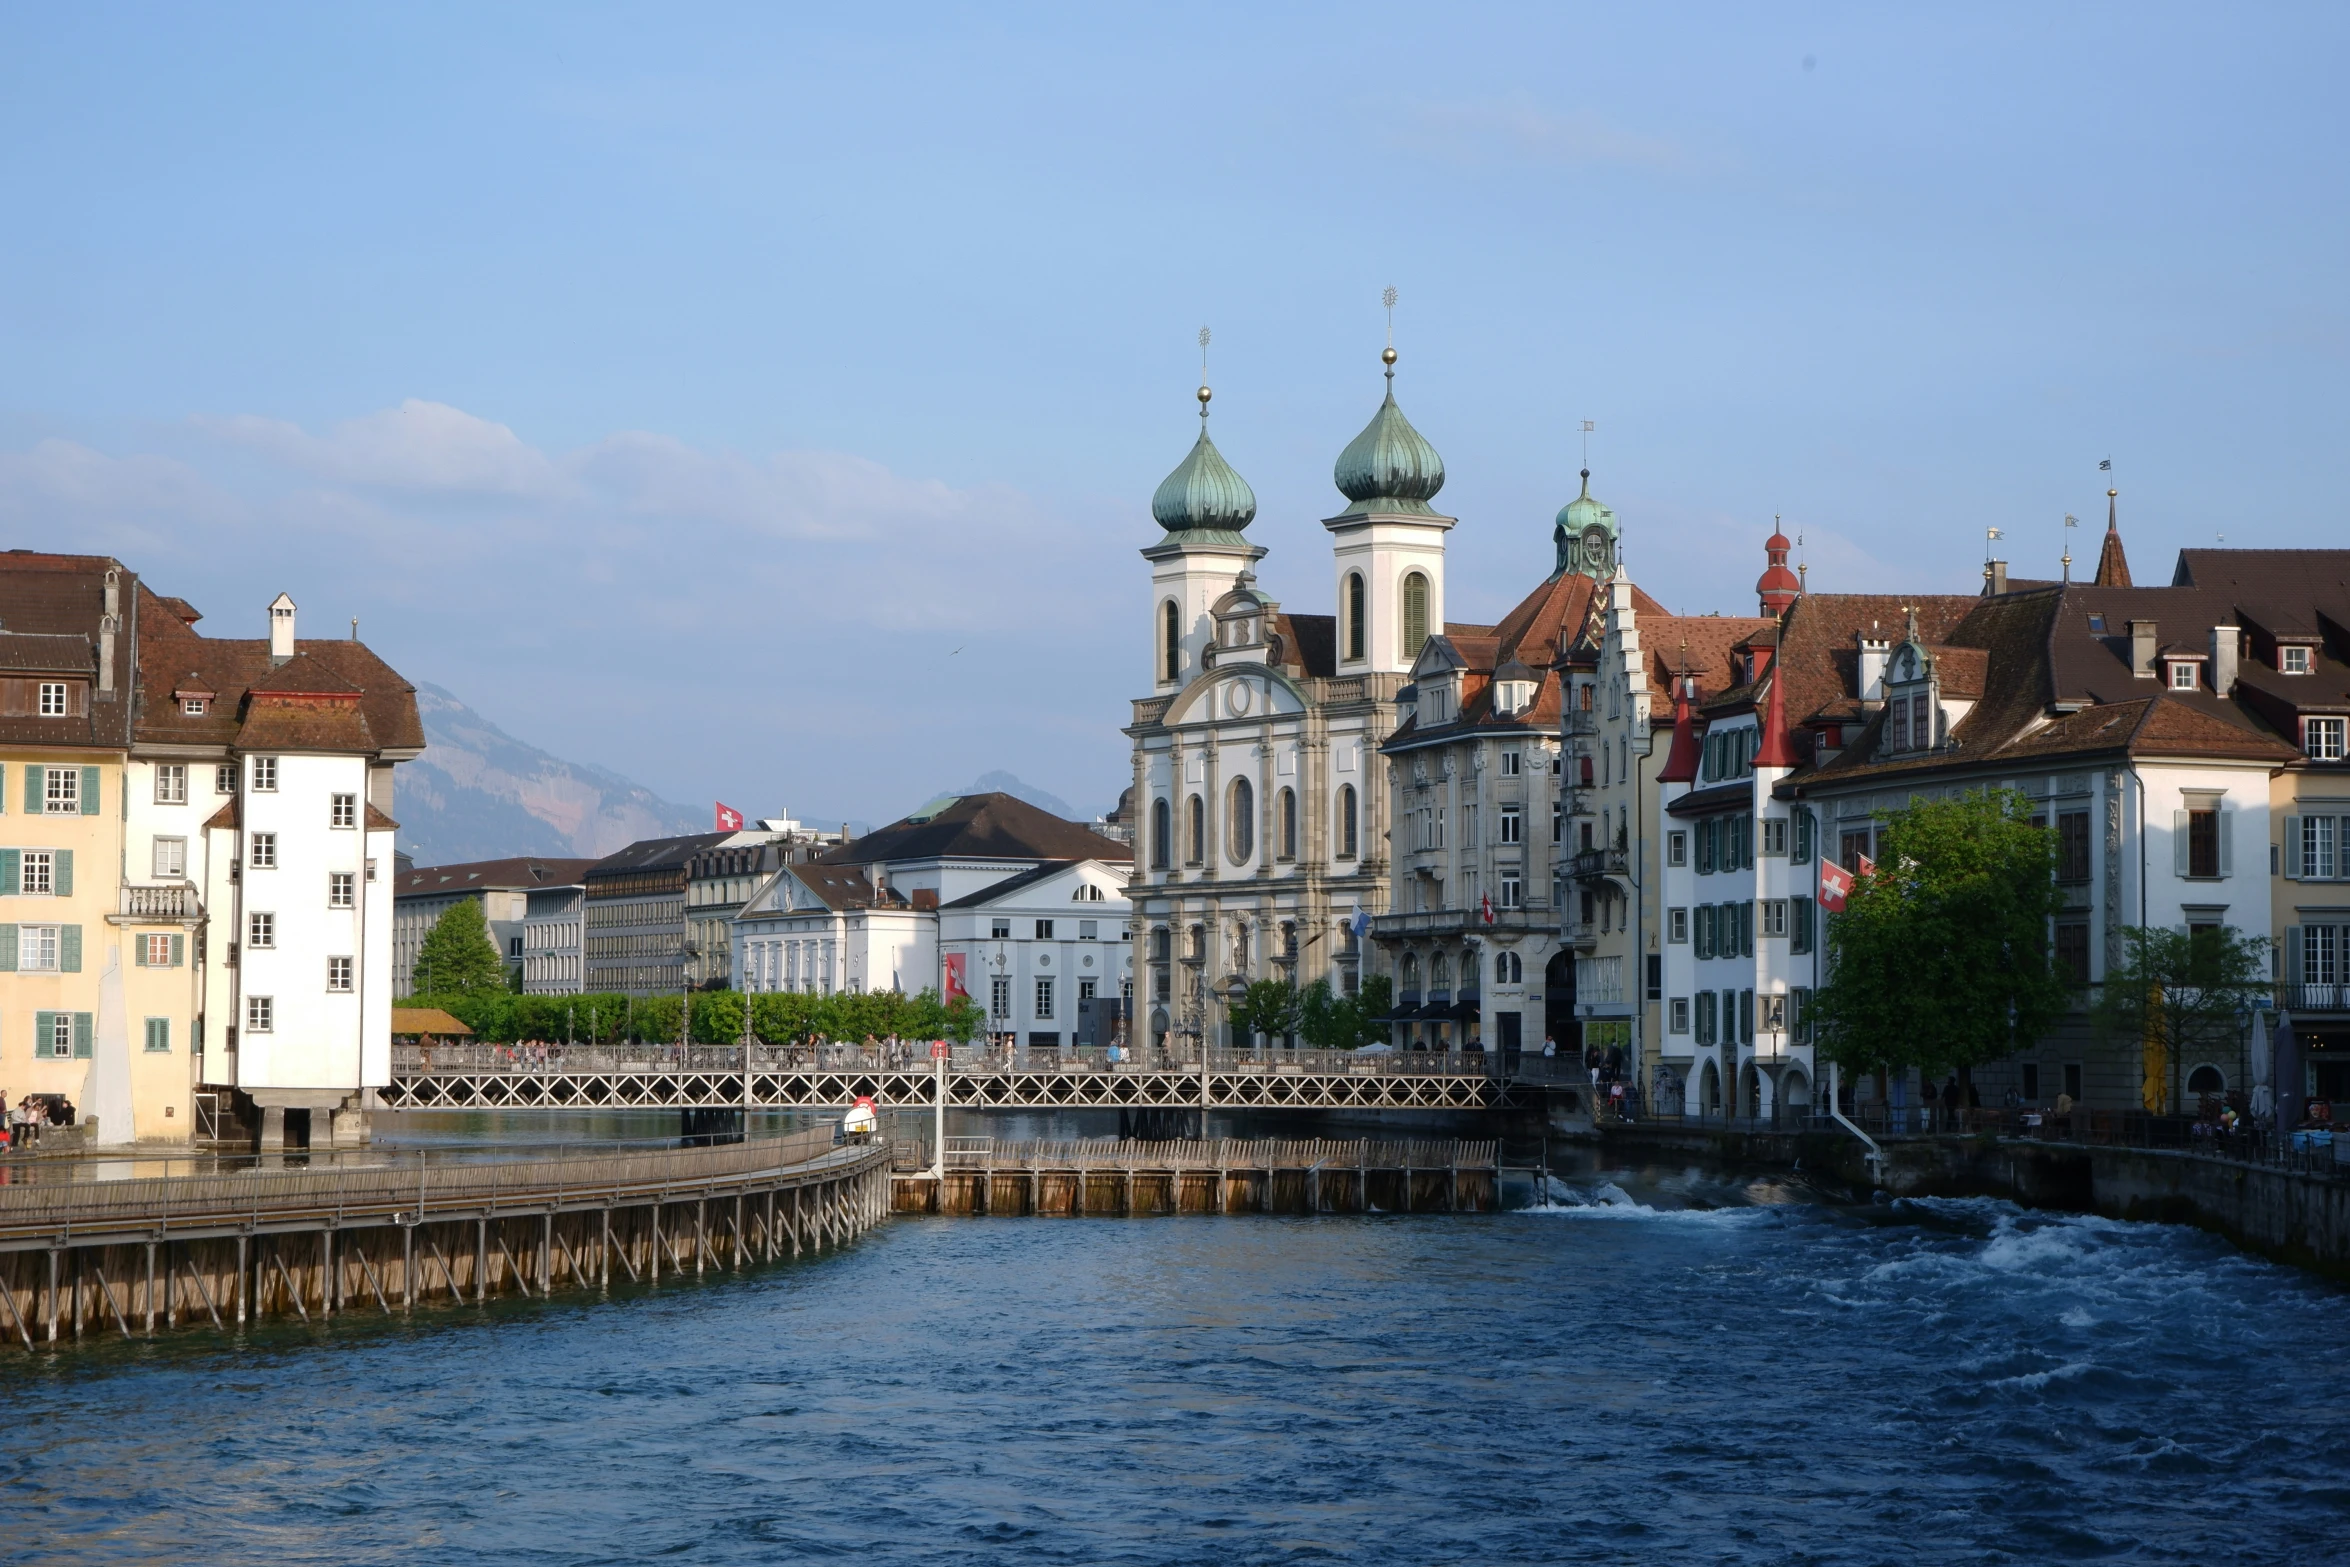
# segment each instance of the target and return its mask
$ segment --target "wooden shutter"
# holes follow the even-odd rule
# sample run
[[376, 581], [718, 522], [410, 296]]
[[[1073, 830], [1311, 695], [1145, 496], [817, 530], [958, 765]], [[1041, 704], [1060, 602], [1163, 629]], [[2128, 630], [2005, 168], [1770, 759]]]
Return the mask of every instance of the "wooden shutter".
[[77, 1012], [72, 1015], [73, 1054], [75, 1059], [89, 1059], [92, 1054], [92, 1014], [87, 1012]]
[[176, 968], [184, 966], [186, 938], [184, 934], [176, 933], [170, 936], [170, 953], [169, 966]]
[[2282, 846], [2280, 870], [2285, 880], [2302, 880], [2302, 859], [2303, 847], [2301, 818], [2295, 814], [2283, 817]]
[[76, 973], [81, 972], [82, 944], [82, 932], [80, 924], [60, 926], [59, 957], [59, 972]]
[[2299, 984], [2303, 982], [2303, 949], [2301, 927], [2288, 925], [2283, 932], [2284, 977], [2287, 984]]
[[56, 896], [67, 897], [73, 895], [73, 850], [61, 849], [53, 853], [53, 888]]
[[53, 1054], [55, 1022], [56, 1015], [55, 1011], [37, 1010], [35, 1014], [35, 1033], [31, 1052], [35, 1059], [47, 1059]]
[[21, 849], [0, 849], [0, 896], [18, 896], [21, 888]]
[[2236, 818], [2239, 813], [2224, 802], [2216, 803], [2212, 812], [2217, 851], [2217, 872], [2221, 878], [2232, 876], [2232, 843]]
[[145, 1024], [146, 1035], [145, 1048], [150, 1052], [164, 1053], [170, 1050], [170, 1020], [166, 1018], [148, 1018]]
[[43, 793], [45, 781], [45, 768], [37, 764], [29, 764], [25, 766], [24, 807], [27, 814], [37, 815], [43, 812]]
[[2174, 838], [2174, 875], [2184, 880], [2190, 873], [2191, 858], [2190, 839], [2190, 813], [2184, 810], [2177, 810], [2172, 813]]
[[87, 816], [100, 815], [100, 769], [94, 765], [81, 767], [81, 785], [80, 814]]
[[14, 924], [0, 924], [0, 972], [12, 972], [17, 969], [18, 951], [18, 927]]

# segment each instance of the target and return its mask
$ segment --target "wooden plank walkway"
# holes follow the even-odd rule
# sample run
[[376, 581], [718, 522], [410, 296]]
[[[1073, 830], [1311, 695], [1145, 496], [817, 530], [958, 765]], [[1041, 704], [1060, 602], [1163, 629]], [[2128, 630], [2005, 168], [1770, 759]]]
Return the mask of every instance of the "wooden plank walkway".
[[1025, 1143], [949, 1138], [939, 1174], [926, 1145], [900, 1144], [894, 1162], [892, 1212], [970, 1216], [1131, 1216], [1161, 1214], [1490, 1212], [1499, 1207], [1498, 1147], [1493, 1141], [1427, 1140], [1226, 1139], [1190, 1141], [1091, 1140]]

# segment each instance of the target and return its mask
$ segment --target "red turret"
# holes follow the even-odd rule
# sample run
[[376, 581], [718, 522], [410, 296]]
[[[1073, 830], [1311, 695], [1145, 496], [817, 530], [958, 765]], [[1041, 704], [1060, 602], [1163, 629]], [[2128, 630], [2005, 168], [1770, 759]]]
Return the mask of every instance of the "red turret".
[[1800, 760], [1787, 729], [1785, 716], [1783, 659], [1779, 655], [1782, 649], [1774, 652], [1769, 673], [1769, 690], [1761, 722], [1758, 748], [1752, 762], [1756, 768], [1769, 767], [1794, 768]]
[[1665, 762], [1658, 775], [1658, 783], [1694, 783], [1698, 776], [1701, 751], [1688, 701], [1688, 677], [1676, 675], [1674, 682], [1676, 699], [1673, 739]]
[[1762, 613], [1772, 616], [1782, 615], [1802, 594], [1803, 586], [1796, 573], [1789, 569], [1786, 559], [1793, 545], [1776, 527], [1765, 545], [1768, 564], [1765, 571], [1758, 580], [1757, 587]]

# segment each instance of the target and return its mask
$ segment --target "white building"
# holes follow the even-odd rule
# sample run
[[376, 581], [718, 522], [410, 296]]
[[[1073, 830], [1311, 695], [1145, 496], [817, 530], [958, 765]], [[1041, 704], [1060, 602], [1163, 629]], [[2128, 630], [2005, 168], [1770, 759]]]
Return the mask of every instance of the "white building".
[[523, 927], [523, 992], [535, 995], [580, 994], [584, 989], [583, 934], [584, 912], [584, 882], [576, 880], [566, 884], [537, 886], [526, 891]]
[[1104, 1045], [1124, 1038], [1133, 1003], [1133, 961], [1128, 929], [1127, 864], [1090, 860], [1048, 862], [940, 906], [937, 915], [937, 940], [946, 994], [958, 987], [986, 1009], [990, 1033], [1011, 1036], [1021, 1047], [1051, 1049], [1069, 1045]]
[[1139, 853], [1132, 932], [1147, 956], [1146, 1034], [1191, 1044], [1223, 1042], [1225, 1012], [1251, 981], [1279, 978], [1303, 987], [1321, 979], [1351, 993], [1362, 973], [1350, 919], [1389, 909], [1388, 792], [1377, 747], [1397, 727], [1399, 693], [1425, 642], [1445, 626], [1445, 536], [1455, 523], [1428, 505], [1445, 480], [1440, 456], [1403, 416], [1392, 395], [1394, 351], [1387, 350], [1389, 394], [1367, 427], [1340, 454], [1333, 477], [1348, 505], [1325, 521], [1336, 615], [1289, 613], [1257, 587], [1252, 568], [1267, 553], [1243, 534], [1256, 512], [1255, 496], [1206, 435], [1207, 388], [1201, 390], [1203, 429], [1192, 451], [1154, 493], [1151, 513], [1165, 536], [1141, 552], [1151, 567], [1151, 696], [1136, 701], [1131, 727]]

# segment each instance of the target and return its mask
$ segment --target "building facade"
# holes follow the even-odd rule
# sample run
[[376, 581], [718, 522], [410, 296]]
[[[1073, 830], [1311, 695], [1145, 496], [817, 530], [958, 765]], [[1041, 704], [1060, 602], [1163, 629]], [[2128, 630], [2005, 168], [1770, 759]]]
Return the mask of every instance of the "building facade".
[[560, 885], [540, 885], [525, 892], [522, 987], [525, 995], [578, 995], [585, 990], [584, 946], [584, 880]]
[[582, 878], [582, 961], [584, 990], [642, 996], [683, 993], [692, 984], [688, 967], [688, 865], [697, 854], [728, 841], [732, 834], [713, 833], [638, 842], [591, 866]]
[[433, 867], [413, 867], [398, 874], [394, 882], [393, 981], [397, 996], [431, 992], [431, 976], [418, 973], [417, 962], [425, 937], [451, 906], [468, 900], [480, 905], [490, 939], [513, 976], [529, 987], [527, 925], [531, 893], [543, 887], [577, 886], [594, 859], [513, 858]]
[[734, 988], [734, 920], [763, 880], [782, 864], [808, 862], [846, 842], [845, 832], [815, 832], [788, 818], [776, 818], [731, 835], [725, 843], [701, 850], [687, 864], [687, 937], [693, 952], [685, 966], [696, 988]]

